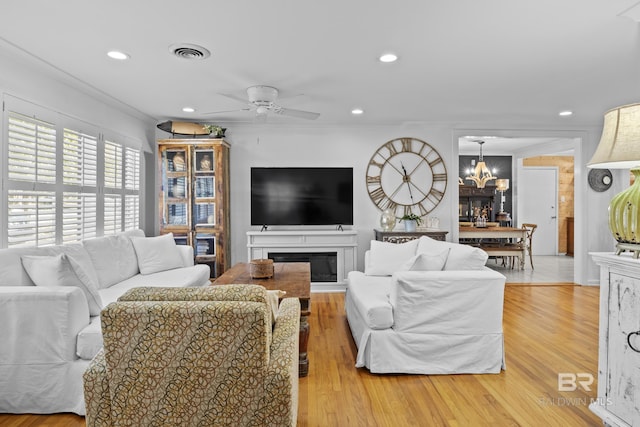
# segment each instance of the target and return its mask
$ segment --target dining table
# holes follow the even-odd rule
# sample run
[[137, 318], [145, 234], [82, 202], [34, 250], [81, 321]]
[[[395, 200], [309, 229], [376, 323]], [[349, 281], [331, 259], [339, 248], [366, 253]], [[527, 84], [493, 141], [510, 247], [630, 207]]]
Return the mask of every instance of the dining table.
[[[459, 226], [459, 239], [472, 239], [474, 243], [487, 252], [490, 256], [501, 257], [509, 257], [518, 256], [520, 268], [524, 270], [524, 263], [525, 259], [527, 230], [523, 228], [500, 226], [485, 227], [467, 226]], [[515, 242], [520, 244], [513, 244]]]

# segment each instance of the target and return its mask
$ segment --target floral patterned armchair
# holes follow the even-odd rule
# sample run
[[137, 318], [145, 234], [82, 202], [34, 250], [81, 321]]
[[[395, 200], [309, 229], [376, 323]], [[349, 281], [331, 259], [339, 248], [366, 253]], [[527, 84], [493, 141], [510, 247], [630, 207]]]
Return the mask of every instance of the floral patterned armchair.
[[283, 298], [274, 318], [265, 288], [253, 285], [227, 285], [199, 288], [134, 288], [102, 311], [104, 348], [93, 360], [84, 375], [87, 427], [121, 425], [289, 426], [296, 426], [298, 397], [298, 351], [300, 306], [297, 298]]

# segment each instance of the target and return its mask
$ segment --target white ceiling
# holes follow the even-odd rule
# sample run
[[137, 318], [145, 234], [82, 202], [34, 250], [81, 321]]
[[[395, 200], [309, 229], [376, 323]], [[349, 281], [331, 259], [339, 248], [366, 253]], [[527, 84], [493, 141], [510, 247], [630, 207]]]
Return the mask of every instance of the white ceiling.
[[[517, 124], [568, 128], [600, 125], [606, 109], [640, 100], [640, 62], [638, 22], [620, 14], [636, 4], [638, 0], [548, 0], [526, 1], [502, 0], [409, 0], [398, 2], [375, 0], [328, 0], [315, 2], [302, 0], [238, 1], [207, 0], [169, 1], [3, 0], [0, 6], [0, 49], [24, 51], [41, 60], [44, 67], [90, 92], [112, 98], [161, 122], [167, 119], [230, 124], [253, 121], [252, 113], [242, 112], [205, 116], [201, 112], [239, 109], [243, 105], [220, 94], [244, 97], [246, 87], [262, 83], [281, 89], [280, 105], [322, 114], [312, 125], [397, 124], [432, 122]], [[169, 46], [176, 43], [191, 43], [203, 46], [213, 53], [208, 59], [193, 62], [170, 55]], [[106, 57], [107, 50], [120, 49], [132, 57], [120, 63]], [[378, 62], [377, 56], [392, 50], [400, 59], [391, 65]], [[306, 120], [272, 115], [268, 122], [306, 124]], [[362, 107], [366, 114], [356, 117], [349, 113], [353, 107]], [[182, 113], [181, 108], [188, 105], [199, 110], [194, 114]], [[573, 117], [558, 117], [559, 110], [573, 110]]]

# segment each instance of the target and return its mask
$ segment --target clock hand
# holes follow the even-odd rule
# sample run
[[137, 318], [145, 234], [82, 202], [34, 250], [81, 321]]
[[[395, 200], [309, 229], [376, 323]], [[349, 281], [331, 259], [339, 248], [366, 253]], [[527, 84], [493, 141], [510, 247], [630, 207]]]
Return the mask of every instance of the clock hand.
[[411, 200], [414, 201], [412, 194], [411, 186], [409, 182], [409, 178], [407, 174], [407, 172], [402, 162], [401, 161], [401, 166], [404, 173], [404, 180], [406, 183], [408, 187]]

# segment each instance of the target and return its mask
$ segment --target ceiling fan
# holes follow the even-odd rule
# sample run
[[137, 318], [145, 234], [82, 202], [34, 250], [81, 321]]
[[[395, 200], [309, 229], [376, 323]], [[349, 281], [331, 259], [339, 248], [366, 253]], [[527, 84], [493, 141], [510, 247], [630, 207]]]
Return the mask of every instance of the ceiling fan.
[[255, 111], [257, 120], [265, 120], [268, 114], [272, 113], [306, 119], [313, 120], [317, 119], [320, 115], [319, 113], [287, 108], [281, 106], [275, 103], [278, 97], [278, 89], [270, 86], [260, 85], [248, 87], [246, 91], [248, 99], [244, 99], [234, 95], [222, 94], [222, 95], [240, 102], [248, 104], [247, 108], [243, 108], [238, 110], [224, 111], [204, 113], [208, 115], [236, 111]]

